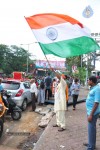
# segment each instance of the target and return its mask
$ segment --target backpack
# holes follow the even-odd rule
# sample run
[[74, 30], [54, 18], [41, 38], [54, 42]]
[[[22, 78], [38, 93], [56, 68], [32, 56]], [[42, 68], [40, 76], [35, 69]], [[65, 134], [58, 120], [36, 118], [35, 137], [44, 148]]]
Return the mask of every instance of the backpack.
[[45, 82], [41, 81], [40, 86], [41, 89], [44, 89], [45, 87], [44, 83]]

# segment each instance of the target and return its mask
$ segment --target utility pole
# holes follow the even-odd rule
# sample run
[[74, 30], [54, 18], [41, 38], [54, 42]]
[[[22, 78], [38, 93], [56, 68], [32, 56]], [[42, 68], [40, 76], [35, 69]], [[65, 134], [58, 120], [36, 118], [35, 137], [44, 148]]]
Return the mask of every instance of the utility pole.
[[[100, 33], [91, 33], [92, 38], [99, 44], [100, 44]], [[97, 56], [95, 51], [92, 56], [93, 58], [93, 60], [94, 70], [96, 66], [96, 58]]]
[[81, 54], [81, 56], [81, 69], [82, 67], [82, 60], [83, 58]]
[[27, 50], [27, 54], [26, 67], [26, 71], [28, 74], [29, 68], [28, 70], [29, 62], [29, 53], [28, 55], [29, 51], [29, 45], [33, 43], [28, 43], [30, 44], [19, 44], [22, 45], [27, 45], [28, 46]]
[[87, 61], [86, 74], [86, 86], [88, 86], [88, 82], [87, 84], [88, 78], [88, 53], [87, 56]]
[[[26, 71], [28, 74], [29, 70], [29, 49], [31, 44], [37, 43], [39, 42], [32, 42], [34, 43], [21, 44], [19, 44], [25, 46], [26, 44], [27, 48], [27, 54], [26, 67]], [[34, 56], [35, 56], [35, 55], [34, 54]]]
[[27, 59], [27, 74], [29, 70], [28, 65], [29, 67], [29, 53], [28, 55], [29, 51], [29, 44], [27, 44], [28, 46]]
[[27, 54], [26, 67], [26, 71], [28, 74], [29, 70], [29, 49], [31, 44], [37, 43], [39, 42], [32, 42], [34, 43], [21, 44], [19, 44], [25, 46], [26, 44], [27, 48]]
[[96, 52], [93, 53], [93, 59], [94, 69], [95, 71], [95, 66], [96, 56]]

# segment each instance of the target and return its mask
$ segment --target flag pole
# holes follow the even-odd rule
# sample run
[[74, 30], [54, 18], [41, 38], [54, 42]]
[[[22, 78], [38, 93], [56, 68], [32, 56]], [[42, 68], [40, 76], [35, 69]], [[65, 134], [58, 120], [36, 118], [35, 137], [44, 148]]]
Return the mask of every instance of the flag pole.
[[[56, 75], [60, 79], [60, 77], [61, 75], [58, 74], [57, 72], [55, 72], [55, 70], [51, 67], [51, 65], [47, 57], [42, 49], [42, 47], [41, 49], [47, 61], [51, 71], [53, 71], [55, 75], [56, 74]], [[35, 43], [39, 43], [39, 42], [35, 42]], [[41, 47], [41, 46], [40, 47]]]
[[55, 71], [52, 67], [51, 69], [51, 66], [45, 54], [44, 55], [48, 63], [51, 70], [52, 70], [59, 80], [60, 80], [61, 76], [62, 75], [56, 72]]
[[51, 65], [48, 59], [47, 60], [47, 56], [44, 54], [45, 57], [47, 61], [50, 68], [50, 70], [51, 68], [52, 70]]
[[[45, 54], [42, 49], [42, 47], [41, 49], [47, 61], [50, 68], [52, 69], [50, 64]], [[40, 46], [39, 42], [34, 42], [37, 43], [38, 43], [40, 47], [42, 46]]]
[[[51, 64], [49, 62], [48, 58], [47, 57], [42, 49], [42, 47], [41, 49], [47, 61], [51, 71], [53, 71], [55, 75], [55, 73], [59, 80], [60, 79], [61, 75], [56, 72], [55, 71], [51, 66]], [[38, 42], [36, 42], [37, 44]], [[41, 46], [40, 47], [41, 47]]]
[[45, 55], [43, 51], [42, 51], [46, 59], [51, 70], [52, 70], [59, 80], [60, 80], [61, 76], [61, 74], [56, 72], [52, 67], [51, 69], [51, 65], [48, 60], [46, 55]]

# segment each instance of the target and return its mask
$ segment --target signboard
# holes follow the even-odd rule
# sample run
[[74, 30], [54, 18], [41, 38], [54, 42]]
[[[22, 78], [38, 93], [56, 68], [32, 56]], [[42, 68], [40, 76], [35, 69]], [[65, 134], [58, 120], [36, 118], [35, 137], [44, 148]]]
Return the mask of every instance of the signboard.
[[[57, 68], [55, 69], [60, 68], [65, 69], [66, 68], [65, 65], [65, 61], [49, 61], [49, 62], [51, 66], [51, 68]], [[47, 61], [45, 60], [37, 60], [36, 63], [36, 68], [50, 68], [50, 67]]]
[[74, 74], [77, 70], [77, 66], [73, 65], [72, 67], [72, 71]]
[[13, 79], [20, 80], [24, 78], [25, 76], [25, 72], [13, 72]]

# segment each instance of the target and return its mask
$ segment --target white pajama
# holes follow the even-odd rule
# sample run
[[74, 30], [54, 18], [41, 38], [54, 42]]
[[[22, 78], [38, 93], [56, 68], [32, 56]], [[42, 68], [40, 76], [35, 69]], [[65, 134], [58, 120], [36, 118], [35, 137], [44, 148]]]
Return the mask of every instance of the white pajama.
[[62, 110], [56, 112], [56, 121], [58, 126], [60, 126], [60, 127], [65, 129], [66, 124], [65, 117], [65, 111], [60, 111]]
[[58, 125], [62, 128], [65, 128], [65, 116], [66, 106], [67, 108], [66, 103], [66, 92], [65, 94], [66, 86], [66, 81], [61, 77], [60, 83], [58, 85], [55, 91], [55, 97], [54, 110], [56, 114], [56, 118], [57, 124]]
[[45, 89], [39, 89], [38, 96], [38, 103], [43, 103], [44, 105], [45, 99]]

